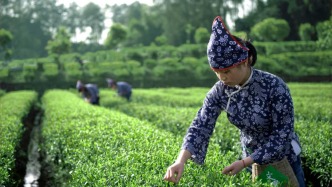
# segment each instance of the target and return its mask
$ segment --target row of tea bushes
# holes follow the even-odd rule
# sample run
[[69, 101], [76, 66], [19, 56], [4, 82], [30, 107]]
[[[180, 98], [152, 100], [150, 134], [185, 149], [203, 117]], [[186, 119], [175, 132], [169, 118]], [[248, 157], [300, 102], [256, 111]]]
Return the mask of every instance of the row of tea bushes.
[[303, 150], [302, 154], [305, 167], [311, 169], [312, 175], [318, 178], [320, 182], [320, 186], [332, 186], [332, 143], [331, 139], [332, 125], [332, 83], [292, 83], [290, 87], [293, 98], [296, 121], [295, 126], [296, 130], [299, 134]]
[[[327, 122], [323, 122], [314, 120], [313, 121], [309, 120], [299, 120], [297, 123], [297, 127], [296, 129], [300, 137], [300, 140], [302, 144], [302, 157], [304, 166], [310, 170], [311, 174], [308, 178], [319, 179], [319, 186], [332, 186], [332, 141], [331, 136], [332, 128], [331, 123]], [[315, 182], [318, 183], [318, 181]]]
[[[135, 90], [135, 95], [132, 102], [125, 102], [122, 98], [110, 96], [114, 95], [113, 91], [105, 90], [101, 90], [101, 105], [105, 107], [120, 111], [128, 115], [141, 119], [139, 120], [147, 121], [156, 126], [157, 128], [166, 130], [177, 136], [183, 137], [185, 134], [187, 129], [198, 111], [199, 107], [179, 107], [180, 104], [176, 102], [181, 95], [189, 95], [193, 98], [192, 102], [188, 101], [187, 105], [194, 106], [196, 102], [195, 101], [202, 97], [207, 89], [201, 88], [195, 88], [191, 91], [187, 93], [185, 92], [192, 89], [188, 89], [181, 91], [178, 89], [173, 88], [169, 89], [152, 89], [148, 92], [142, 90]], [[239, 148], [237, 143], [239, 139], [239, 132], [237, 128], [230, 124], [226, 117], [226, 113], [222, 113], [218, 119], [213, 137], [210, 141], [219, 144], [222, 152], [235, 149], [233, 148]], [[202, 91], [199, 95], [196, 90]], [[193, 97], [197, 93], [197, 98]], [[173, 107], [168, 105], [174, 105], [178, 105]], [[150, 97], [146, 96], [147, 92]], [[175, 97], [173, 93], [177, 93]], [[164, 95], [164, 97], [160, 97], [160, 95]], [[173, 104], [169, 103], [170, 100]]]
[[[292, 95], [294, 107], [295, 117], [298, 119], [314, 120], [332, 122], [332, 109], [331, 105], [332, 101], [332, 83], [290, 83], [288, 85], [290, 89]], [[160, 106], [167, 106], [179, 108], [188, 107], [196, 107], [197, 109], [202, 105], [204, 97], [209, 90], [209, 88], [156, 88], [154, 89], [134, 89], [133, 98], [133, 103], [139, 103], [146, 105], [147, 103]], [[123, 104], [122, 100], [113, 100], [111, 104], [119, 103], [115, 105]], [[112, 97], [115, 93], [106, 93], [104, 98]]]
[[[149, 103], [153, 103], [153, 105], [157, 105], [175, 107], [198, 107], [202, 105], [204, 97], [208, 90], [209, 89], [201, 88], [196, 88], [184, 89], [182, 90], [178, 88], [170, 88], [170, 91], [166, 88], [156, 88], [152, 89], [135, 89], [134, 91], [135, 102], [143, 103], [144, 104]], [[172, 97], [168, 96], [172, 95]], [[175, 95], [176, 97], [173, 96]]]
[[[147, 97], [143, 99], [144, 95], [141, 94], [135, 90], [134, 96], [132, 102], [126, 102], [123, 98], [119, 97], [112, 97], [115, 93], [109, 90], [101, 90], [100, 94], [101, 98], [101, 105], [111, 109], [120, 111], [130, 116], [140, 119], [140, 120], [149, 122], [159, 128], [169, 131], [177, 136], [183, 136], [190, 123], [194, 117], [196, 112], [197, 112], [197, 108], [191, 107], [172, 107], [160, 105], [154, 101], [159, 99], [151, 97], [150, 96], [151, 100]], [[150, 92], [157, 93], [154, 91], [150, 91]], [[163, 102], [160, 99], [159, 102]]]
[[312, 120], [332, 123], [332, 83], [294, 83], [290, 85], [291, 93], [293, 97], [294, 108], [297, 119], [309, 120], [314, 121]]
[[[54, 173], [54, 180], [51, 186], [165, 186], [170, 185], [162, 180], [167, 168], [176, 158], [182, 139], [163, 129], [159, 129], [147, 122], [129, 116], [117, 111], [91, 105], [86, 103], [75, 94], [67, 91], [54, 90], [48, 92], [43, 96], [42, 100], [45, 111], [42, 133], [44, 140], [42, 148], [46, 153], [47, 157], [46, 163], [52, 163], [52, 173]], [[206, 163], [203, 167], [196, 165], [191, 162], [187, 165], [186, 170], [178, 186], [262, 186], [260, 183], [252, 184], [249, 173], [245, 172], [233, 177], [224, 176], [220, 173], [223, 168], [237, 159], [237, 153], [229, 151], [221, 155], [218, 145], [212, 143], [209, 147]]]
[[33, 91], [16, 91], [14, 92], [10, 92], [4, 95], [0, 99], [0, 137], [0, 186], [14, 186], [18, 184], [18, 181], [13, 180], [15, 161], [14, 154], [15, 156], [15, 151], [19, 151], [20, 147], [19, 146], [20, 140], [24, 131], [23, 118], [27, 117], [31, 108], [37, 101], [37, 93]]

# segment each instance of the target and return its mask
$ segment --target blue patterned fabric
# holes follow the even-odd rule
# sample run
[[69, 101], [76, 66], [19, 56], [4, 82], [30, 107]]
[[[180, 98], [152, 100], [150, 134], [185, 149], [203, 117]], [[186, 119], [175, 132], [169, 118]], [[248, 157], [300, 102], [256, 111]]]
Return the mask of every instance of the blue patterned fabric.
[[82, 97], [85, 98], [90, 98], [91, 103], [95, 103], [98, 102], [99, 96], [99, 91], [98, 87], [94, 84], [89, 84], [91, 83], [85, 85], [85, 86], [87, 90], [86, 92], [82, 92]]
[[240, 139], [243, 150], [243, 157], [250, 156], [257, 164], [265, 164], [280, 160], [286, 155], [291, 164], [298, 160], [291, 145], [291, 141], [294, 140], [299, 144], [299, 140], [294, 131], [294, 119], [293, 104], [289, 89], [283, 80], [272, 74], [256, 69], [252, 69], [251, 76], [247, 82], [243, 87], [238, 86], [230, 87], [219, 81], [215, 84], [207, 94], [202, 106], [198, 112], [187, 132], [182, 145], [182, 149], [188, 150], [192, 155], [192, 160], [199, 164], [203, 164], [206, 155], [210, 137], [214, 130], [216, 121], [221, 112], [227, 108], [227, 116], [230, 122], [240, 130]]
[[223, 70], [232, 67], [245, 61], [248, 57], [248, 53], [249, 49], [241, 44], [234, 38], [226, 28], [222, 21], [221, 17], [217, 16], [213, 22], [212, 27], [212, 31], [209, 42], [207, 48], [207, 55], [209, 63], [211, 68], [216, 69]]
[[125, 97], [129, 95], [129, 97], [130, 97], [132, 90], [132, 86], [126, 82], [117, 82], [117, 91], [119, 96], [121, 96]]

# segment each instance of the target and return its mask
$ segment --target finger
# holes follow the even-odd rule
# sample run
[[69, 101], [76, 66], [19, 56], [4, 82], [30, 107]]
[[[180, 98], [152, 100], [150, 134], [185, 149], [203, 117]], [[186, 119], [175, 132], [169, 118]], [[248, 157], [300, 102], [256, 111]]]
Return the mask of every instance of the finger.
[[235, 175], [235, 174], [233, 170], [229, 170], [231, 171], [223, 172], [223, 174], [228, 175], [230, 176]]
[[167, 179], [169, 179], [169, 171], [170, 173], [169, 168], [166, 172], [165, 176], [164, 177], [165, 181]]
[[222, 172], [223, 174], [231, 176], [236, 174], [237, 173], [234, 169], [233, 167], [226, 167]]
[[227, 174], [231, 171], [230, 167], [225, 167], [222, 171], [223, 174]]
[[168, 180], [172, 180], [173, 176], [174, 175], [172, 170], [170, 168], [168, 171]]
[[178, 183], [181, 178], [182, 174], [182, 173], [181, 169], [177, 174], [177, 176], [175, 178], [176, 183]]
[[165, 180], [171, 182], [175, 182], [175, 178], [174, 173], [170, 168], [167, 172]]
[[163, 179], [166, 180], [168, 177], [168, 171], [166, 171], [166, 172]]

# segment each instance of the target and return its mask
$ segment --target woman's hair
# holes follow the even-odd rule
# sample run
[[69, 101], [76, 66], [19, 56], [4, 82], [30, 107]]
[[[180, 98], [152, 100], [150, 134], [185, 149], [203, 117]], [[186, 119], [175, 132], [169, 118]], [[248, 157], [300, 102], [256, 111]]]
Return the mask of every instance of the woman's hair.
[[254, 66], [256, 62], [257, 58], [257, 53], [256, 49], [252, 43], [248, 40], [245, 40], [233, 35], [234, 38], [240, 42], [242, 43], [240, 44], [242, 44], [248, 48], [249, 48], [249, 54], [248, 52], [249, 58], [249, 60], [251, 56], [252, 57], [252, 61], [250, 63], [251, 66]]

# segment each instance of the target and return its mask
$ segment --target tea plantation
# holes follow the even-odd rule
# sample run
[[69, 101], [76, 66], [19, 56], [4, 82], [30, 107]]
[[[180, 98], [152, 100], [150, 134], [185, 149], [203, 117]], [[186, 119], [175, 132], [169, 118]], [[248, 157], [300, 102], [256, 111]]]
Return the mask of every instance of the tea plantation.
[[[42, 186], [167, 186], [173, 185], [162, 180], [168, 166], [176, 159], [185, 133], [200, 106], [209, 88], [168, 88], [134, 89], [131, 103], [117, 96], [114, 91], [109, 89], [101, 89], [101, 106], [96, 106], [85, 103], [74, 89], [62, 90], [58, 89], [48, 90], [38, 99], [37, 93], [31, 90], [2, 93], [0, 100], [1, 118], [0, 131], [1, 148], [0, 153], [0, 186], [21, 186], [24, 179], [17, 177], [15, 167], [19, 145], [26, 127], [23, 122], [31, 110], [37, 108], [42, 112], [39, 150], [41, 157], [41, 176], [38, 183]], [[295, 109], [295, 130], [299, 134], [303, 149], [301, 156], [308, 186], [330, 186], [332, 179], [332, 145], [331, 140], [332, 124], [332, 83], [289, 83]], [[200, 166], [188, 161], [183, 177], [177, 186], [270, 186], [259, 182], [253, 183], [249, 172], [243, 171], [235, 176], [231, 177], [220, 174], [223, 168], [239, 158], [241, 151], [239, 140], [239, 131], [229, 123], [224, 112], [218, 119], [214, 133], [211, 140], [205, 164]]]

